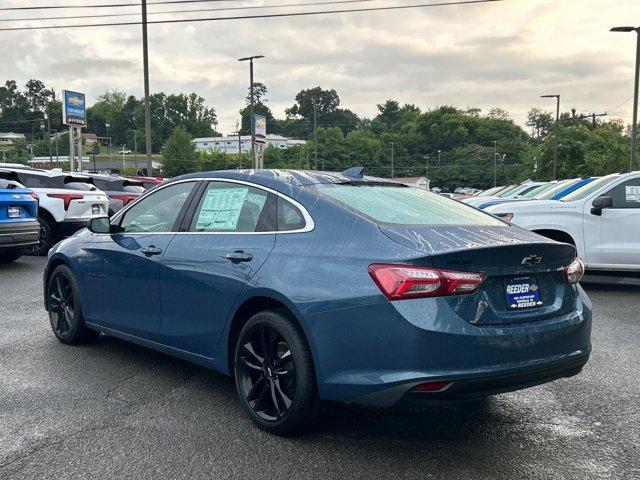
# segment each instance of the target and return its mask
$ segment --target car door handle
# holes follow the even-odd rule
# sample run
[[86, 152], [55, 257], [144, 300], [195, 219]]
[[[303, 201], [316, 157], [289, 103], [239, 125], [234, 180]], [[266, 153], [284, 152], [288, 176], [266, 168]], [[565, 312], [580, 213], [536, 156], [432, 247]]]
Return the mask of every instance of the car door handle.
[[141, 252], [145, 255], [147, 256], [151, 256], [158, 255], [162, 253], [162, 250], [152, 245], [142, 248]]
[[232, 252], [231, 252], [226, 255], [226, 258], [232, 262], [236, 263], [241, 262], [248, 262], [252, 260], [253, 256], [241, 250], [237, 250]]

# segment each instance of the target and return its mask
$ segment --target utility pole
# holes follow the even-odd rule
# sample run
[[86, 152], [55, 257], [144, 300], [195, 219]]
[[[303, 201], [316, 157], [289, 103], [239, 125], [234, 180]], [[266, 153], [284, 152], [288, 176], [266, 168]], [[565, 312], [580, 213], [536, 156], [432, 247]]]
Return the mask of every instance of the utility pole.
[[493, 141], [494, 145], [494, 171], [494, 187], [498, 186], [497, 185], [497, 155], [498, 157], [497, 150], [497, 141]]
[[251, 141], [251, 150], [252, 168], [255, 169], [259, 168], [258, 161], [256, 157], [255, 142], [255, 133], [254, 110], [254, 85], [253, 62], [256, 59], [264, 58], [264, 55], [255, 55], [253, 56], [240, 58], [238, 61], [249, 61], [250, 65], [250, 109]]
[[50, 112], [50, 104], [48, 100], [47, 101], [45, 109], [45, 115], [47, 127], [47, 134], [49, 150], [49, 164], [50, 168], [54, 168], [52, 166], [52, 154], [51, 135]]
[[138, 175], [138, 160], [137, 153], [138, 155], [137, 148], [137, 130], [134, 129], [134, 159], [135, 171], [136, 171], [135, 175]]
[[595, 128], [597, 125], [596, 121], [596, 117], [600, 117], [607, 116], [607, 115], [606, 111], [605, 113], [595, 114], [597, 113], [592, 113], [584, 115], [582, 114], [575, 118], [581, 119], [590, 118], [591, 118], [592, 122], [592, 126]]
[[149, 85], [148, 43], [147, 28], [147, 0], [141, 0], [142, 12], [142, 25], [143, 47], [143, 62], [144, 84], [144, 94], [145, 98], [144, 102], [145, 118], [145, 125], [147, 176], [153, 176], [152, 150], [151, 121]]
[[625, 32], [627, 33], [635, 31], [637, 36], [636, 42], [636, 56], [635, 63], [634, 86], [633, 115], [631, 133], [631, 150], [629, 170], [633, 170], [635, 165], [636, 153], [638, 113], [638, 99], [640, 76], [640, 27], [635, 27], [626, 26], [622, 27], [614, 27], [609, 30], [613, 32]]
[[[315, 170], [319, 169], [318, 168], [317, 147], [317, 102], [315, 98], [313, 98], [313, 123], [314, 145], [314, 160]], [[324, 169], [324, 158], [323, 160], [323, 171]]]
[[429, 161], [430, 159], [428, 153], [426, 156], [425, 154], [426, 160], [426, 178], [429, 179]]
[[241, 140], [241, 135], [239, 123], [240, 122], [236, 121], [236, 127], [238, 138], [238, 163], [239, 169], [242, 169], [242, 161]]
[[441, 151], [440, 149], [437, 151], [438, 155], [438, 166], [442, 165], [441, 164]]
[[395, 178], [394, 177], [394, 142], [390, 142], [391, 150], [391, 179]]
[[556, 120], [555, 124], [554, 155], [552, 171], [552, 180], [556, 180], [557, 174], [558, 150], [559, 121], [560, 101], [560, 94], [551, 94], [549, 95], [542, 95], [541, 98], [556, 98]]

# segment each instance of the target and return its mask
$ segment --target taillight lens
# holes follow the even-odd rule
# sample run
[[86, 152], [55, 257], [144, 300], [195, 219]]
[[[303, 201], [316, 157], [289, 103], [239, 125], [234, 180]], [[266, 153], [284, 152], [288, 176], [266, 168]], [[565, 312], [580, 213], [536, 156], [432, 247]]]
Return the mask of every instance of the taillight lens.
[[385, 296], [390, 300], [469, 294], [475, 292], [486, 277], [483, 273], [453, 271], [407, 265], [371, 264], [368, 269], [370, 275]]
[[81, 200], [85, 197], [83, 195], [73, 194], [52, 194], [50, 193], [46, 195], [52, 198], [54, 198], [63, 199], [64, 207], [65, 211], [67, 211], [72, 200]]
[[136, 199], [137, 197], [138, 196], [130, 195], [111, 195], [111, 198], [119, 200], [123, 202], [123, 206], [125, 206], [130, 202]]
[[511, 222], [511, 221], [513, 218], [514, 214], [512, 213], [502, 213], [500, 214], [495, 214], [498, 218], [506, 222]]
[[32, 198], [38, 201], [39, 201], [39, 196], [34, 192], [32, 192], [31, 195]]
[[440, 382], [427, 382], [414, 386], [411, 390], [411, 392], [418, 393], [431, 393], [440, 392], [444, 390], [450, 386], [453, 382], [442, 381]]
[[576, 258], [571, 264], [564, 268], [564, 274], [566, 281], [570, 284], [577, 284], [583, 277], [585, 272], [585, 268], [584, 264], [580, 258]]

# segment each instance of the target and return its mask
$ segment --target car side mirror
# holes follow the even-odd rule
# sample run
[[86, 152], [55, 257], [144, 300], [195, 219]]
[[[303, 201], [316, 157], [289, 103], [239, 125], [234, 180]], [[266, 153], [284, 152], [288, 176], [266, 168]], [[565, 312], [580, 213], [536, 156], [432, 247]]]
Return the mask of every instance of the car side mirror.
[[611, 208], [613, 204], [611, 196], [602, 196], [595, 198], [592, 204], [591, 213], [592, 214], [600, 216], [602, 214], [602, 210], [606, 208]]
[[108, 234], [112, 232], [110, 221], [109, 217], [98, 217], [90, 220], [87, 226], [88, 230], [93, 233], [100, 234]]

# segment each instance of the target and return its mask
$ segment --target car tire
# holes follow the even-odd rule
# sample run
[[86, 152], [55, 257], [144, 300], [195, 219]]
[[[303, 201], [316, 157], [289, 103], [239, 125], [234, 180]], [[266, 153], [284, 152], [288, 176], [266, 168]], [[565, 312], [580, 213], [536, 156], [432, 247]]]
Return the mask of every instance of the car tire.
[[57, 339], [64, 344], [80, 344], [89, 342], [99, 337], [99, 332], [87, 328], [82, 313], [77, 282], [70, 268], [65, 265], [60, 265], [52, 272], [47, 285], [47, 308], [52, 329]]
[[313, 362], [309, 346], [299, 326], [283, 310], [267, 310], [256, 314], [249, 319], [240, 332], [235, 349], [234, 362], [234, 376], [240, 403], [256, 426], [274, 435], [288, 435], [296, 433], [312, 425], [319, 410], [319, 404]]
[[7, 264], [12, 262], [16, 260], [21, 257], [24, 253], [24, 247], [13, 247], [7, 248], [0, 249], [0, 264]]
[[41, 216], [37, 219], [40, 225], [40, 229], [39, 240], [37, 244], [32, 246], [26, 247], [25, 253], [28, 255], [37, 256], [45, 256], [48, 252], [54, 242], [55, 234], [54, 226], [50, 220]]

